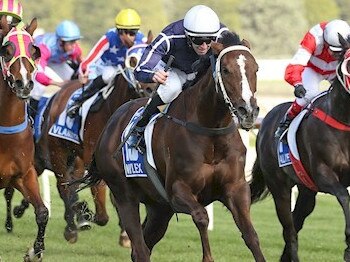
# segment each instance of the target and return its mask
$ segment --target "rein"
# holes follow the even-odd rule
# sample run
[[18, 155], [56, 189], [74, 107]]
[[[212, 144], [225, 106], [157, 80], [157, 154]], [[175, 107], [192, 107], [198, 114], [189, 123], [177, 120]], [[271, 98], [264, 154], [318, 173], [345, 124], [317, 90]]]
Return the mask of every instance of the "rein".
[[181, 120], [169, 115], [165, 113], [163, 113], [164, 117], [169, 120], [173, 121], [175, 123], [184, 127], [188, 130], [194, 133], [207, 136], [215, 136], [226, 135], [231, 133], [236, 129], [236, 125], [234, 121], [231, 122], [227, 127], [219, 128], [210, 128], [204, 127], [192, 122], [185, 122]]

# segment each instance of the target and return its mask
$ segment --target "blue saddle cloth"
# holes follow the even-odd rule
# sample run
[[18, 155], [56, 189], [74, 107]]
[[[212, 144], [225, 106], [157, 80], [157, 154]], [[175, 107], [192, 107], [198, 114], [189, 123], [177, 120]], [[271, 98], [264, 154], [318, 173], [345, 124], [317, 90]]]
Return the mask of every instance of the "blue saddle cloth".
[[38, 104], [37, 112], [35, 116], [34, 123], [34, 134], [35, 142], [36, 140], [37, 142], [41, 135], [41, 131], [43, 122], [43, 115], [51, 99], [51, 96], [50, 98], [46, 97], [41, 97]]
[[81, 139], [79, 134], [81, 126], [81, 116], [79, 115], [72, 118], [68, 116], [67, 116], [66, 112], [69, 107], [81, 96], [82, 90], [80, 88], [74, 92], [71, 96], [67, 103], [65, 110], [61, 113], [57, 120], [51, 127], [49, 131], [49, 135], [50, 135], [64, 139], [68, 140], [77, 144], [81, 144]]
[[[141, 153], [137, 148], [133, 147], [132, 147], [126, 142], [122, 148], [122, 151], [124, 167], [126, 177], [147, 177], [147, 174], [144, 163], [144, 154]], [[128, 131], [135, 126], [138, 119], [141, 115], [143, 111], [143, 107], [142, 107], [138, 110], [137, 110], [126, 127], [124, 131], [122, 136], [124, 141], [126, 135], [130, 132]]]
[[292, 163], [289, 154], [290, 150], [288, 144], [284, 142], [280, 141], [278, 143], [277, 151], [278, 161], [279, 167], [282, 167], [293, 164]]

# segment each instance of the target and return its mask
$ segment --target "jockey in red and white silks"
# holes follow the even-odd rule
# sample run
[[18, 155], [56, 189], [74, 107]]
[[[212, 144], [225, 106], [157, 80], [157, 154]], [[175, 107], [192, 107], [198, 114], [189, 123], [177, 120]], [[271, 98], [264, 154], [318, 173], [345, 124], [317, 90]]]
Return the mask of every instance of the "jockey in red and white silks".
[[287, 112], [284, 118], [281, 122], [275, 134], [278, 139], [289, 126], [291, 122], [300, 112], [304, 106], [310, 102], [313, 98], [319, 94], [319, 85], [322, 80], [326, 80], [330, 81], [335, 77], [335, 73], [338, 62], [339, 54], [341, 50], [338, 33], [345, 39], [350, 35], [350, 27], [348, 23], [342, 20], [333, 20], [329, 22], [322, 22], [312, 27], [305, 35], [301, 41], [299, 48], [293, 57], [285, 72], [285, 80], [295, 88], [294, 93], [296, 98]]

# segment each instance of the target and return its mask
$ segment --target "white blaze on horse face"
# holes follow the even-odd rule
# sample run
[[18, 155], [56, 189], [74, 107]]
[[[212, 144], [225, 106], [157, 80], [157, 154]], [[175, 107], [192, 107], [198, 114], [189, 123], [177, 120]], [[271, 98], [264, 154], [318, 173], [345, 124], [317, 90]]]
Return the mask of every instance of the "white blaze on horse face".
[[252, 94], [246, 74], [245, 65], [245, 63], [246, 59], [244, 55], [240, 54], [237, 60], [237, 64], [238, 64], [240, 69], [242, 81], [241, 80], [242, 88], [242, 97], [243, 99], [246, 103], [249, 108], [251, 108], [250, 100], [253, 94]]
[[30, 72], [28, 72], [23, 63], [22, 58], [18, 58], [20, 59], [20, 74], [21, 74], [24, 86], [28, 85], [26, 84], [31, 80], [27, 78], [28, 74], [30, 75]]

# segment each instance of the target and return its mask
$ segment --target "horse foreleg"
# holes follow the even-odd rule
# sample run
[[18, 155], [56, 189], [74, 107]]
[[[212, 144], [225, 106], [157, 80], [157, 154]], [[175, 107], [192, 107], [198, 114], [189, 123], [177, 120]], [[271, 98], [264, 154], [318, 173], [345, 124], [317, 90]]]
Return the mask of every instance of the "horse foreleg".
[[235, 221], [237, 226], [241, 232], [246, 245], [251, 251], [256, 261], [265, 261], [264, 256], [260, 248], [258, 236], [252, 224], [250, 216], [250, 191], [249, 186], [244, 179], [241, 184], [234, 184], [230, 187], [231, 186], [226, 185], [227, 190], [226, 193], [227, 198], [224, 204], [230, 211]]
[[201, 239], [203, 256], [202, 261], [205, 262], [210, 262], [214, 261], [212, 257], [210, 247], [208, 235], [208, 231], [209, 219], [206, 209], [201, 205], [198, 202], [194, 195], [193, 195], [189, 186], [181, 181], [178, 181], [173, 184], [172, 189], [173, 197], [172, 195], [171, 201], [175, 209], [180, 212], [190, 214], [200, 234]]
[[334, 191], [334, 195], [335, 195], [343, 210], [345, 218], [345, 239], [347, 247], [346, 248], [344, 252], [344, 261], [349, 262], [350, 260], [350, 214], [349, 205], [350, 199], [349, 194], [346, 188], [345, 188], [339, 184], [335, 190]]
[[93, 222], [100, 226], [104, 226], [108, 223], [109, 219], [106, 208], [106, 185], [102, 180], [98, 185], [94, 186], [91, 187], [91, 190], [93, 198], [95, 204], [96, 212]]
[[151, 204], [153, 205], [146, 205], [147, 216], [143, 224], [143, 231], [144, 237], [146, 244], [151, 251], [156, 244], [162, 239], [168, 227], [169, 222], [171, 218], [174, 213], [172, 209], [168, 206], [161, 205], [157, 205]]
[[17, 218], [21, 218], [23, 215], [25, 211], [29, 206], [29, 202], [25, 199], [22, 199], [21, 203], [20, 204], [20, 205], [14, 207], [13, 212], [14, 216]]
[[41, 261], [45, 249], [45, 245], [44, 240], [46, 227], [48, 220], [48, 210], [44, 204], [42, 199], [40, 195], [39, 184], [37, 178], [37, 174], [33, 166], [22, 179], [16, 183], [16, 188], [21, 191], [23, 195], [33, 206], [35, 210], [36, 221], [38, 228], [37, 236], [32, 249], [31, 248], [25, 256], [25, 261], [35, 261], [33, 260]]
[[57, 188], [59, 192], [59, 194], [64, 203], [65, 208], [64, 217], [65, 220], [67, 224], [65, 228], [64, 235], [65, 239], [69, 242], [71, 243], [75, 243], [77, 241], [78, 235], [77, 227], [74, 220], [75, 213], [73, 210], [73, 203], [76, 203], [78, 200], [78, 196], [73, 186], [69, 187], [63, 184], [68, 181], [66, 181], [61, 177], [56, 175], [57, 181]]
[[7, 187], [5, 190], [4, 195], [6, 203], [6, 218], [5, 227], [7, 231], [8, 232], [12, 232], [13, 228], [13, 224], [12, 217], [11, 213], [12, 205], [11, 205], [14, 192], [14, 191], [13, 187]]
[[305, 219], [311, 214], [314, 209], [316, 201], [316, 195], [317, 193], [310, 190], [303, 186], [298, 186], [298, 195], [295, 207], [293, 213], [293, 217], [294, 225], [296, 232], [298, 232], [302, 229]]
[[[132, 250], [131, 255], [132, 261], [137, 262], [150, 262], [150, 251], [145, 242], [143, 235], [142, 228], [140, 220], [139, 206], [139, 202], [137, 199], [123, 198], [127, 195], [131, 196], [134, 195], [130, 192], [123, 192], [123, 190], [117, 190], [120, 188], [113, 188], [109, 183], [108, 185], [112, 192], [115, 199], [116, 209], [128, 235], [131, 241]], [[123, 195], [122, 200], [117, 198], [118, 195]]]
[[115, 199], [111, 191], [110, 192], [110, 199], [112, 204], [115, 208], [117, 211], [118, 218], [119, 222], [120, 231], [119, 240], [119, 245], [125, 248], [130, 248], [131, 246], [131, 242], [129, 237], [126, 231], [119, 214]]
[[280, 222], [283, 228], [283, 237], [285, 242], [285, 246], [280, 261], [284, 262], [290, 261], [297, 262], [299, 261], [298, 254], [298, 244], [297, 233], [295, 229], [291, 209], [291, 187], [284, 185], [278, 184], [274, 182], [270, 187], [270, 192], [272, 193], [276, 208], [277, 215]]

